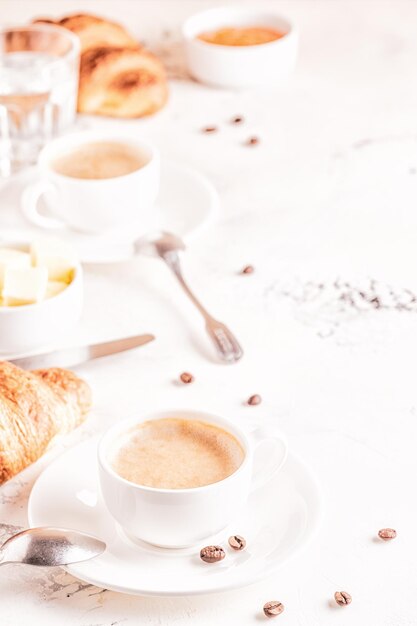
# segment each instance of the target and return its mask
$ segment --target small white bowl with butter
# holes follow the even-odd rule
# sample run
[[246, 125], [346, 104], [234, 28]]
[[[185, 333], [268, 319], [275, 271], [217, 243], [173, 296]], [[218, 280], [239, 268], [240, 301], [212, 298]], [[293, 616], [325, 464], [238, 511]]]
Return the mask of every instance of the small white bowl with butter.
[[54, 238], [39, 238], [30, 243], [5, 245], [0, 247], [0, 354], [27, 353], [55, 342], [78, 322], [82, 312], [83, 296], [83, 280], [82, 269], [74, 250], [64, 242]]

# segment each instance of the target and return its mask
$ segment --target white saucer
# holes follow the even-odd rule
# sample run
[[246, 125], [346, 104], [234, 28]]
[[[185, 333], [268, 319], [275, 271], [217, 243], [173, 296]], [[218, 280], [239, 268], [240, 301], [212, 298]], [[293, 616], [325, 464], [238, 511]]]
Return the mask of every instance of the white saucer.
[[[28, 511], [30, 526], [58, 526], [82, 530], [98, 536], [108, 544], [106, 552], [95, 559], [65, 568], [76, 577], [100, 587], [131, 594], [162, 596], [195, 595], [223, 591], [248, 585], [272, 574], [311, 539], [318, 527], [321, 516], [321, 503], [318, 486], [311, 472], [301, 461], [291, 454], [284, 468], [277, 477], [262, 489], [252, 494], [245, 511], [221, 536], [207, 539], [205, 545], [222, 542], [228, 555], [221, 563], [208, 565], [199, 559], [199, 550], [202, 546], [180, 550], [161, 549], [138, 541], [131, 541], [116, 524], [107, 511], [98, 491], [96, 461], [97, 439], [91, 439], [68, 450], [46, 469], [35, 484], [30, 497]], [[227, 538], [231, 533], [244, 535], [248, 543], [246, 550], [234, 553], [227, 545]]]
[[[218, 195], [214, 187], [203, 175], [189, 167], [169, 161], [161, 161], [161, 185], [154, 212], [159, 216], [154, 229], [171, 231], [186, 240], [197, 234], [213, 217], [219, 205]], [[139, 223], [114, 229], [110, 233], [103, 235], [91, 235], [80, 233], [65, 227], [57, 229], [42, 229], [32, 225], [21, 216], [21, 224], [14, 228], [1, 228], [0, 242], [15, 241], [32, 238], [37, 234], [53, 234], [69, 242], [77, 248], [82, 262], [89, 263], [113, 263], [127, 260], [133, 254], [129, 243], [135, 240], [141, 234], [141, 224]], [[25, 179], [29, 187], [37, 182], [37, 174], [35, 169]], [[40, 200], [40, 210], [45, 210]]]

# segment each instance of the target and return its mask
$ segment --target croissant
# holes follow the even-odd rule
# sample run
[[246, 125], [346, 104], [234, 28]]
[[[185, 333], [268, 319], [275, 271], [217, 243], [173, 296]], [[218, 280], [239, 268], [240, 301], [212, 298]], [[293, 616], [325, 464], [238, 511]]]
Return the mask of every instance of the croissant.
[[58, 20], [54, 20], [47, 18], [36, 18], [33, 23], [48, 23], [64, 27], [70, 30], [78, 36], [80, 40], [82, 53], [91, 48], [107, 46], [122, 47], [129, 47], [138, 48], [138, 43], [121, 25], [99, 17], [87, 14], [74, 14]]
[[28, 372], [8, 362], [0, 362], [0, 485], [11, 478], [40, 457], [46, 450], [52, 439], [57, 435], [69, 432], [82, 422], [91, 405], [91, 392], [89, 386], [72, 372], [63, 369], [53, 368]]
[[108, 47], [104, 48], [92, 48], [82, 54], [81, 61], [78, 100], [78, 110], [87, 113], [119, 117], [123, 118], [140, 117], [151, 114], [163, 107], [168, 97], [168, 90], [165, 75], [165, 71], [161, 63], [155, 56], [143, 49], [136, 49]]
[[94, 114], [125, 118], [142, 117], [156, 112], [164, 106], [168, 98], [168, 88], [165, 70], [160, 60], [142, 46], [119, 24], [88, 14], [69, 15], [59, 20], [52, 20], [45, 18], [38, 18], [35, 22], [51, 23], [67, 28], [80, 37], [81, 46], [81, 62], [77, 110], [82, 113]]

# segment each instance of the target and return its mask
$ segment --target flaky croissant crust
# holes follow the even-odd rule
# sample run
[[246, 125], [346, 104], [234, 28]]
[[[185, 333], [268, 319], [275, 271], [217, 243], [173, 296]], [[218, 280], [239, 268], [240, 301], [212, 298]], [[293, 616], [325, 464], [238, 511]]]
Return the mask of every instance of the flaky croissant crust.
[[81, 423], [91, 406], [91, 392], [89, 386], [72, 372], [57, 368], [27, 372], [8, 362], [0, 362], [0, 485], [8, 480], [40, 457], [45, 451], [52, 439], [57, 435], [69, 432]]
[[81, 113], [127, 118], [143, 117], [154, 113], [164, 106], [168, 98], [168, 85], [165, 70], [160, 60], [147, 50], [138, 42], [120, 25], [105, 19], [90, 14], [75, 14], [56, 20], [38, 18], [35, 22], [53, 23], [70, 30], [79, 37], [81, 44], [81, 65], [77, 109]]

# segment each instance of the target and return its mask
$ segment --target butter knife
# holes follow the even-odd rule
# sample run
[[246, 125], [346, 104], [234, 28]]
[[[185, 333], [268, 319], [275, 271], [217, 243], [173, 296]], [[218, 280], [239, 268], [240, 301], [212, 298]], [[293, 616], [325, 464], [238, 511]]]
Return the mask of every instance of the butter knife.
[[91, 360], [100, 358], [112, 355], [139, 347], [154, 340], [154, 336], [150, 334], [143, 334], [101, 343], [77, 347], [73, 347], [60, 349], [50, 352], [9, 360], [23, 369], [40, 369], [52, 367], [62, 367], [66, 368], [73, 367]]

